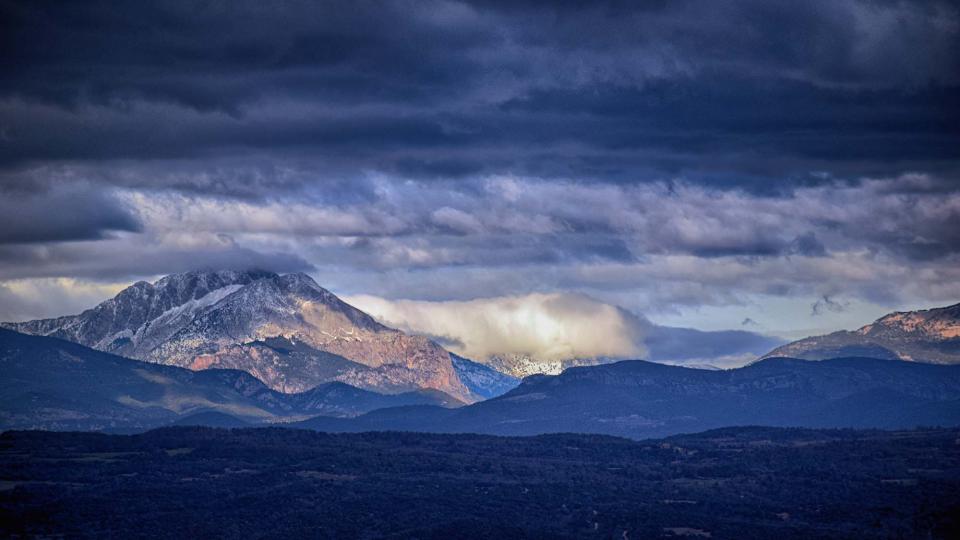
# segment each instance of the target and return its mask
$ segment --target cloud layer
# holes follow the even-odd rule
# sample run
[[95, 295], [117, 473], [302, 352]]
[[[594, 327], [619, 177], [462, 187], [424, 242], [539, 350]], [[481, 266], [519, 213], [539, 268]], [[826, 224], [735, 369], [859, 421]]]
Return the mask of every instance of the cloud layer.
[[360, 1], [324, 3], [288, 2], [281, 9], [244, 1], [227, 4], [6, 2], [0, 5], [0, 60], [6, 68], [0, 83], [0, 284], [6, 317], [52, 316], [75, 308], [71, 288], [110, 284], [199, 267], [262, 267], [279, 271], [308, 270], [335, 292], [434, 301], [579, 292], [663, 322], [735, 328], [747, 317], [761, 330], [781, 332], [859, 324], [887, 309], [946, 304], [960, 298], [960, 13], [956, 3], [944, 1], [674, 2]]
[[364, 295], [345, 298], [349, 303], [373, 315], [387, 325], [430, 336], [457, 354], [481, 360], [494, 356], [514, 355], [527, 356], [546, 363], [575, 359], [601, 358], [614, 359], [649, 359], [654, 361], [681, 364], [705, 364], [723, 367], [744, 365], [782, 344], [782, 340], [747, 331], [704, 332], [692, 329], [660, 326], [623, 309], [580, 294], [552, 293], [440, 302], [393, 300]]
[[454, 352], [472, 358], [484, 359], [492, 355], [513, 354], [529, 355], [543, 361], [556, 361], [577, 358], [609, 357], [620, 358], [641, 358], [647, 356], [643, 341], [648, 323], [619, 308], [599, 302], [583, 295], [555, 293], [443, 302], [392, 301], [370, 296], [346, 297], [348, 302], [391, 326], [433, 336]]

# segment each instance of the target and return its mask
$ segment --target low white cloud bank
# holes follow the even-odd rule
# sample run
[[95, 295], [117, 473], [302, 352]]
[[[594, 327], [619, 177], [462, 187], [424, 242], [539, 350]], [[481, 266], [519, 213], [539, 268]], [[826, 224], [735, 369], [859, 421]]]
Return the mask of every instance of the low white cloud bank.
[[643, 343], [649, 323], [625, 310], [580, 294], [564, 293], [538, 294], [458, 301], [435, 302], [387, 299], [364, 295], [345, 297], [347, 302], [368, 313], [390, 326], [439, 338], [453, 352], [471, 358], [481, 359], [500, 354], [525, 354], [546, 362], [577, 358], [609, 357], [618, 358], [644, 358], [647, 352]]

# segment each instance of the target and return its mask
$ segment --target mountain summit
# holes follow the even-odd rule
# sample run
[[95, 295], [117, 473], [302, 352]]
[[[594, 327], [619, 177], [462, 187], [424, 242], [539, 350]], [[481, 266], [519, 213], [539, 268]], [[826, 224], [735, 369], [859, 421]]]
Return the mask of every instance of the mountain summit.
[[925, 310], [892, 313], [854, 331], [840, 331], [825, 335], [805, 338], [774, 349], [764, 357], [790, 357], [814, 360], [820, 360], [845, 356], [866, 356], [885, 359], [892, 359], [943, 364], [960, 364], [960, 303], [950, 306]]
[[281, 275], [258, 270], [254, 271], [199, 271], [170, 275], [153, 283], [137, 282], [114, 297], [79, 315], [2, 325], [17, 332], [61, 338], [107, 352], [151, 362], [195, 369], [229, 368], [247, 371], [275, 390], [300, 393], [324, 382], [339, 381], [370, 390], [397, 392], [426, 388], [437, 389], [466, 402], [480, 397], [462, 382], [448, 352], [425, 337], [409, 335], [382, 325], [367, 314], [347, 304], [302, 273]]

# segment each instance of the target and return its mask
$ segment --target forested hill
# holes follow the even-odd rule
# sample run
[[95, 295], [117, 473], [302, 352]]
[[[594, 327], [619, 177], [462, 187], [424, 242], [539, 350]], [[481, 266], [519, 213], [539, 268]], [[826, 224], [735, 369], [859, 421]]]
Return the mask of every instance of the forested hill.
[[0, 536], [203, 538], [245, 537], [406, 538], [650, 538], [684, 536], [719, 538], [960, 538], [960, 430], [898, 432], [759, 428], [730, 428], [693, 435], [637, 442], [598, 435], [553, 435], [528, 438], [400, 433], [330, 434], [279, 428], [256, 429], [166, 428], [135, 436], [44, 432], [8, 432], [0, 435]]

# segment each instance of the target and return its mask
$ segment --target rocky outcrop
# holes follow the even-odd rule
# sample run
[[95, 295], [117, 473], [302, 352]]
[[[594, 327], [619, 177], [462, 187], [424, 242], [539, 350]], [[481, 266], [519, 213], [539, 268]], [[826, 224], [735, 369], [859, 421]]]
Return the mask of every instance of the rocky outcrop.
[[763, 357], [791, 357], [812, 360], [820, 360], [844, 356], [862, 356], [885, 359], [894, 359], [929, 363], [950, 364], [960, 364], [960, 304], [927, 310], [905, 312], [896, 312], [885, 316], [855, 331], [841, 331], [826, 335], [806, 338], [775, 349]]

